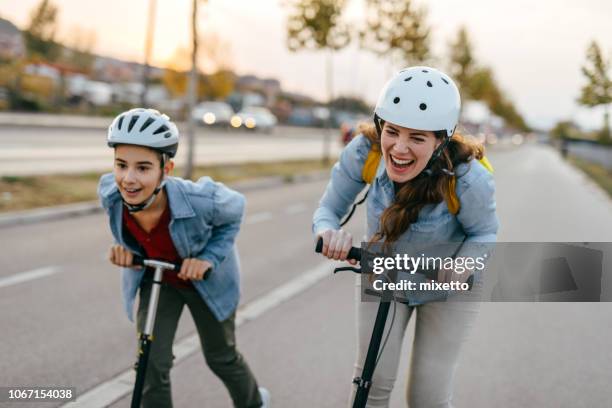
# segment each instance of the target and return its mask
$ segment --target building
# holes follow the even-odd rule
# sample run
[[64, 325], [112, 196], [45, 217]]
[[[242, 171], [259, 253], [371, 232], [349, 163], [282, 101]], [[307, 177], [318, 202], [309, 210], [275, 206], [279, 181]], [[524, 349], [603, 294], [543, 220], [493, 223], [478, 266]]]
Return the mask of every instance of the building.
[[0, 59], [15, 59], [24, 57], [26, 53], [26, 48], [22, 33], [14, 24], [7, 20], [0, 18]]

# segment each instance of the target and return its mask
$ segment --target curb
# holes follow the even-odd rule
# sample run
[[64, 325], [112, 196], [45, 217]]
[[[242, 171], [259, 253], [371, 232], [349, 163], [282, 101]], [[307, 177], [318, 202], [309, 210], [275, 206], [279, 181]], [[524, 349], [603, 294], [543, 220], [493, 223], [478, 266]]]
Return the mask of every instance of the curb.
[[[0, 214], [0, 228], [4, 228], [31, 224], [48, 221], [52, 221], [81, 216], [95, 214], [104, 212], [98, 201], [88, 201], [79, 203], [62, 205]], [[318, 171], [315, 172], [290, 176], [277, 176], [263, 177], [251, 180], [247, 180], [228, 184], [229, 187], [238, 191], [243, 192], [253, 191], [271, 188], [286, 184], [311, 182], [324, 180], [329, 177], [329, 171]]]

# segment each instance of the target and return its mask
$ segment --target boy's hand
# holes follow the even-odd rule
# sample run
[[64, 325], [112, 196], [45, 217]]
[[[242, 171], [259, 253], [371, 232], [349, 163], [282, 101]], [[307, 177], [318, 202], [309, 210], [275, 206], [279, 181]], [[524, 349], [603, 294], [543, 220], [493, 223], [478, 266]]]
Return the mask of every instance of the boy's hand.
[[109, 259], [112, 264], [123, 267], [133, 267], [132, 263], [133, 261], [133, 254], [126, 248], [120, 245], [116, 244], [116, 245], [111, 246], [110, 250]]
[[211, 263], [205, 260], [201, 260], [196, 258], [188, 258], [183, 260], [180, 272], [178, 273], [178, 277], [184, 280], [202, 280], [206, 272], [212, 267]]

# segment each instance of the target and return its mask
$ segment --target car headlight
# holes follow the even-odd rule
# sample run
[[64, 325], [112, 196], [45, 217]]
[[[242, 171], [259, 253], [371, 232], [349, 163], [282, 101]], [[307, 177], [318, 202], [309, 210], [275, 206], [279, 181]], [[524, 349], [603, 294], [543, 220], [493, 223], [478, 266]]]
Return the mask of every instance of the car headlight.
[[245, 126], [250, 129], [252, 129], [256, 127], [256, 122], [254, 118], [247, 118], [245, 121]]
[[211, 112], [206, 112], [208, 113], [204, 114], [203, 119], [204, 123], [211, 125], [215, 123], [216, 119], [216, 118], [215, 114]]
[[231, 126], [235, 128], [237, 128], [241, 126], [242, 124], [242, 120], [238, 115], [234, 115], [231, 119], [230, 122]]

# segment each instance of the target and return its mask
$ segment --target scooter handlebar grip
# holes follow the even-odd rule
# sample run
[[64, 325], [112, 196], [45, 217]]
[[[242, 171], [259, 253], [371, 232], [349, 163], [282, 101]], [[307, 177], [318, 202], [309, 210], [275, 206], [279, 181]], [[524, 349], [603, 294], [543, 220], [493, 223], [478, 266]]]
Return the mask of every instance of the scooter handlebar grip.
[[144, 258], [138, 255], [133, 255], [133, 257], [132, 264], [136, 266], [144, 266]]
[[[353, 247], [349, 250], [347, 257], [347, 259], [350, 259], [360, 261], [361, 257], [361, 248]], [[315, 251], [317, 253], [321, 253], [323, 248], [323, 238], [319, 237], [316, 244]]]

